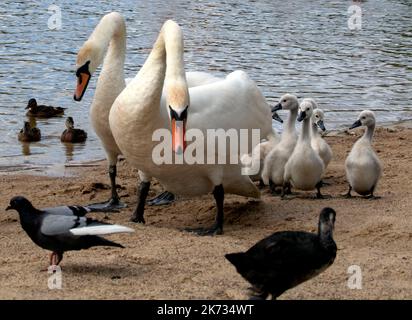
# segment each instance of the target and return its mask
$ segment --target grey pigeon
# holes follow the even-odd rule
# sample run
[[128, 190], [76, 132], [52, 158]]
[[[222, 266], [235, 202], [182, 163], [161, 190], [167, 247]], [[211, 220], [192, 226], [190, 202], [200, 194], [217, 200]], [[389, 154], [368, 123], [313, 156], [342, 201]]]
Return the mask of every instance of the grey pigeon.
[[270, 293], [273, 300], [286, 291], [318, 275], [332, 264], [336, 256], [337, 248], [333, 238], [333, 234], [336, 212], [330, 208], [324, 208], [320, 214], [318, 228], [318, 233], [312, 233], [296, 231], [291, 231], [277, 232], [266, 238], [260, 241], [247, 251], [238, 253], [226, 254], [225, 256], [236, 268], [239, 273], [248, 281], [253, 285], [253, 293], [250, 299], [266, 299]]
[[96, 246], [110, 246], [124, 248], [123, 246], [98, 236], [99, 235], [134, 232], [133, 229], [119, 225], [114, 225], [97, 221], [83, 216], [92, 210], [86, 207], [76, 206], [61, 206], [52, 208], [40, 209], [36, 209], [29, 200], [21, 196], [17, 196], [10, 199], [10, 204], [5, 210], [9, 210], [13, 209], [18, 211], [21, 225], [33, 242], [44, 249], [52, 251], [50, 258], [50, 266], [56, 266], [62, 261], [64, 251], [87, 249]]

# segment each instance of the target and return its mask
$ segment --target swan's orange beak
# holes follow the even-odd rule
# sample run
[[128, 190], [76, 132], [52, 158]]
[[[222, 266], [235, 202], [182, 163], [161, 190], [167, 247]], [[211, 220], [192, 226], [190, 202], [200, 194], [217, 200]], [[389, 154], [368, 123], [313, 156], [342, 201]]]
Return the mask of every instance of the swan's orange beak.
[[78, 77], [77, 78], [77, 84], [74, 95], [74, 100], [77, 101], [81, 101], [82, 98], [86, 90], [91, 76], [89, 75], [91, 74], [84, 73], [80, 73]]
[[172, 119], [172, 145], [173, 151], [177, 154], [183, 154], [186, 148], [185, 134], [186, 128], [186, 121], [178, 121], [174, 119]]
[[76, 71], [77, 80], [77, 84], [74, 95], [74, 100], [77, 101], [81, 101], [82, 98], [87, 88], [91, 75], [89, 71], [89, 67], [90, 61], [88, 61]]
[[172, 145], [173, 151], [177, 154], [183, 154], [186, 148], [185, 134], [186, 132], [187, 111], [188, 107], [186, 107], [180, 114], [173, 109], [169, 105], [171, 121], [172, 137]]

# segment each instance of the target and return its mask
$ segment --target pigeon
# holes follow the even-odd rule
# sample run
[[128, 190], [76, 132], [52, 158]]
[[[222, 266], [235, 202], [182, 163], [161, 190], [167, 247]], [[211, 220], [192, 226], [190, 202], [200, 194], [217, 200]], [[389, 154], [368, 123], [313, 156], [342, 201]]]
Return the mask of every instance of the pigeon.
[[122, 245], [103, 238], [98, 235], [121, 233], [130, 233], [135, 231], [128, 227], [100, 222], [91, 218], [84, 217], [85, 215], [93, 210], [87, 207], [77, 206], [62, 206], [43, 209], [36, 209], [29, 200], [21, 196], [11, 198], [9, 206], [5, 210], [14, 210], [18, 211], [21, 225], [33, 242], [44, 249], [52, 251], [50, 258], [50, 266], [57, 266], [63, 258], [63, 253], [67, 251], [86, 249], [96, 246], [108, 246], [124, 248]]
[[254, 300], [261, 299], [266, 299], [270, 294], [272, 299], [274, 300], [287, 290], [292, 288], [318, 275], [331, 265], [334, 261], [336, 256], [337, 247], [333, 239], [333, 234], [336, 212], [330, 208], [324, 208], [320, 214], [318, 228], [318, 233], [312, 233], [296, 231], [289, 231], [277, 232], [266, 238], [260, 241], [247, 251], [245, 252], [226, 254], [225, 256], [236, 268], [238, 272], [248, 281], [252, 284], [252, 293], [250, 299]]

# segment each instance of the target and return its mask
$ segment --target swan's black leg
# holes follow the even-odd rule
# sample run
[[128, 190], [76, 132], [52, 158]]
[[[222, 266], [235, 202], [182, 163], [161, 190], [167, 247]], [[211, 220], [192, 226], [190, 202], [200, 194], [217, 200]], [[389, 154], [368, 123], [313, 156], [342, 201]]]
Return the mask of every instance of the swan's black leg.
[[109, 168], [109, 174], [111, 185], [111, 197], [108, 201], [99, 203], [96, 203], [88, 205], [91, 209], [99, 210], [104, 209], [102, 210], [115, 209], [121, 209], [127, 207], [127, 205], [121, 202], [116, 187], [116, 183], [117, 169], [116, 165], [110, 165]]
[[318, 199], [323, 199], [324, 197], [321, 193], [320, 188], [321, 190], [322, 185], [322, 181], [319, 181], [316, 185], [317, 192], [316, 197]]
[[351, 185], [349, 185], [349, 189], [348, 192], [343, 196], [346, 198], [352, 198], [352, 197], [351, 193], [352, 189]]
[[284, 182], [283, 187], [282, 185], [281, 196], [282, 199], [286, 199], [286, 194], [290, 194], [291, 192], [291, 184], [288, 182]]
[[165, 191], [156, 197], [148, 201], [148, 205], [155, 206], [166, 205], [170, 204], [175, 201], [175, 196], [173, 193], [166, 191]]
[[371, 190], [370, 195], [365, 198], [373, 200], [379, 199], [382, 197], [378, 196], [374, 196], [374, 192], [376, 185], [374, 185]]
[[272, 180], [270, 178], [269, 180], [269, 186], [270, 190], [273, 195], [276, 194], [276, 187]]
[[186, 231], [191, 232], [197, 233], [197, 234], [202, 236], [209, 235], [218, 235], [223, 234], [224, 210], [223, 212], [224, 196], [224, 192], [223, 185], [219, 185], [214, 188], [213, 193], [216, 203], [217, 210], [215, 224], [210, 228], [197, 228], [193, 229], [189, 228], [185, 229]]
[[260, 188], [264, 188], [265, 186], [264, 181], [263, 183], [263, 179], [260, 178], [259, 180], [259, 184], [258, 187]]
[[146, 181], [141, 181], [138, 188], [137, 196], [138, 198], [137, 202], [137, 206], [130, 220], [133, 222], [140, 223], [145, 223], [144, 216], [144, 212], [146, 199], [150, 188], [151, 183], [150, 181], [144, 182]]

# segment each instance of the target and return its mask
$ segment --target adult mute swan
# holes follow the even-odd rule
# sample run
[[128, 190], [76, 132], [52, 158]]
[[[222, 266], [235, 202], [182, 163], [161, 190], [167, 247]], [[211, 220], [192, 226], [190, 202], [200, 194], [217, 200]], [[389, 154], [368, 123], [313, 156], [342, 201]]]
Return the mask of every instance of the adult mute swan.
[[[93, 204], [94, 207], [121, 208], [126, 207], [120, 201], [116, 188], [117, 163], [118, 157], [121, 153], [113, 137], [109, 124], [109, 113], [113, 103], [119, 94], [131, 79], [125, 79], [124, 74], [124, 68], [126, 45], [126, 27], [124, 19], [118, 12], [113, 12], [104, 16], [100, 21], [89, 38], [83, 45], [78, 52], [76, 66], [76, 73], [78, 80], [77, 86], [74, 94], [74, 98], [77, 102], [81, 100], [86, 90], [91, 77], [99, 66], [103, 63], [103, 67], [97, 80], [96, 89], [90, 109], [91, 123], [104, 148], [109, 166], [109, 175], [111, 183], [111, 198], [106, 202], [99, 204]], [[204, 72], [187, 72], [188, 86], [196, 86], [215, 82], [221, 79]], [[173, 195], [171, 195], [166, 192], [159, 196], [164, 204], [167, 198], [171, 199]]]
[[[207, 129], [222, 129], [226, 132], [230, 129], [248, 129], [249, 140], [247, 153], [251, 152], [253, 146], [251, 140], [251, 129], [260, 129], [260, 137], [266, 137], [271, 131], [270, 108], [254, 82], [243, 71], [236, 71], [228, 75], [224, 80], [188, 89], [184, 68], [183, 51], [183, 38], [181, 28], [174, 22], [170, 20], [164, 24], [149, 56], [138, 74], [116, 99], [111, 109], [109, 119], [112, 132], [117, 144], [128, 161], [141, 171], [138, 204], [131, 221], [144, 223], [144, 205], [150, 186], [151, 177], [156, 177], [169, 191], [183, 195], [196, 196], [213, 192], [217, 206], [216, 222], [212, 228], [195, 230], [200, 234], [221, 234], [223, 230], [223, 211], [224, 193], [232, 193], [248, 197], [259, 198], [260, 192], [247, 175], [241, 175], [241, 164], [209, 164], [193, 163], [156, 164], [152, 156], [153, 148], [160, 144], [152, 139], [155, 130], [172, 128], [172, 147], [176, 156], [184, 152], [186, 147], [184, 139], [186, 129], [199, 129], [207, 137]], [[160, 98], [165, 80], [166, 99]], [[207, 155], [206, 142], [200, 151]], [[225, 151], [229, 154], [228, 145]]]
[[361, 195], [371, 198], [378, 198], [374, 196], [374, 191], [382, 173], [382, 166], [380, 161], [371, 144], [376, 123], [373, 111], [366, 110], [361, 112], [357, 121], [349, 129], [353, 129], [360, 126], [366, 126], [366, 130], [364, 134], [354, 145], [345, 162], [346, 173], [349, 184], [349, 189], [346, 195], [347, 197], [351, 197], [351, 191], [352, 189]]
[[311, 138], [310, 133], [311, 119], [313, 111], [313, 104], [309, 101], [302, 101], [299, 108], [298, 122], [303, 121], [302, 127], [302, 131], [300, 135], [295, 148], [285, 166], [284, 183], [282, 193], [282, 197], [284, 197], [286, 188], [288, 188], [291, 183], [293, 187], [302, 190], [310, 190], [317, 189], [317, 198], [321, 198], [323, 197], [320, 191], [322, 184], [321, 180], [324, 169], [324, 164], [322, 160], [319, 156], [313, 149], [311, 145]]
[[311, 143], [312, 147], [318, 154], [321, 158], [324, 163], [325, 169], [326, 169], [332, 158], [333, 154], [331, 149], [327, 142], [323, 139], [319, 131], [319, 130], [326, 131], [324, 123], [324, 113], [322, 109], [317, 108], [313, 110], [312, 121], [312, 136]]
[[284, 181], [284, 167], [295, 147], [297, 139], [297, 136], [295, 124], [299, 106], [299, 102], [296, 96], [291, 94], [285, 94], [280, 98], [279, 103], [271, 110], [274, 112], [281, 109], [290, 111], [289, 116], [284, 126], [284, 129], [281, 136], [281, 140], [269, 153], [265, 159], [262, 174], [263, 183], [271, 186], [273, 192], [277, 186], [282, 186]]

